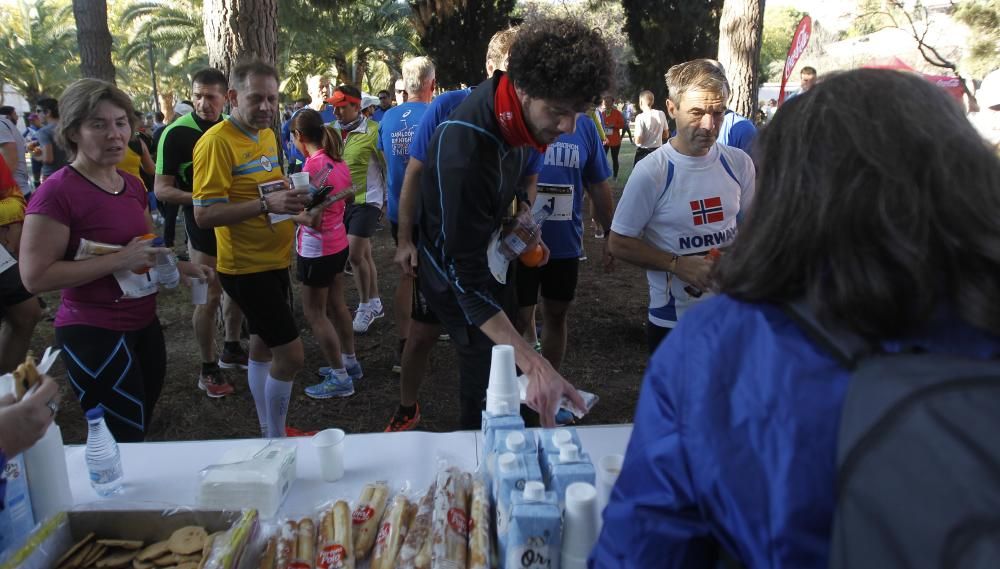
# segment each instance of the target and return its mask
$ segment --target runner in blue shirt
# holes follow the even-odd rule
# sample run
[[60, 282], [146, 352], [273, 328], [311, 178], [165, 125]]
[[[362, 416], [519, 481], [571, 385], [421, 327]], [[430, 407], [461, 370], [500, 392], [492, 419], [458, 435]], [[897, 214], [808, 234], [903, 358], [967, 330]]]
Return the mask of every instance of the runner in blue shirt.
[[[433, 62], [427, 57], [422, 56], [407, 60], [403, 65], [403, 81], [409, 96], [407, 103], [385, 110], [380, 123], [377, 146], [385, 156], [388, 182], [387, 211], [394, 240], [398, 243], [398, 214], [399, 198], [407, 163], [410, 157], [410, 144], [432, 97], [435, 86], [435, 70]], [[394, 306], [395, 318], [400, 337], [393, 369], [396, 373], [401, 372], [400, 360], [408, 335], [413, 289], [413, 279], [404, 273], [396, 288]]]
[[[311, 102], [308, 106], [321, 114], [324, 124], [331, 124], [337, 121], [333, 106], [324, 102], [330, 95], [330, 78], [324, 75], [314, 75], [307, 77], [307, 87]], [[289, 174], [300, 171], [305, 161], [305, 157], [291, 144], [286, 143], [285, 147]], [[283, 142], [290, 140], [290, 132], [287, 132], [283, 125], [281, 134]], [[291, 124], [291, 119], [286, 122], [286, 126]]]
[[[518, 331], [522, 333], [533, 328], [535, 306], [541, 289], [545, 341], [542, 345], [542, 354], [558, 370], [565, 353], [567, 338], [567, 313], [576, 291], [582, 246], [583, 225], [582, 218], [583, 192], [587, 192], [593, 201], [595, 216], [608, 236], [612, 220], [613, 204], [609, 180], [611, 173], [595, 123], [584, 113], [577, 117], [576, 131], [572, 134], [564, 134], [546, 148], [543, 168], [539, 175], [534, 211], [549, 207], [553, 212], [542, 226], [542, 239], [551, 252], [549, 262], [540, 268], [519, 265], [516, 282], [519, 311]], [[608, 273], [612, 270], [613, 259], [608, 254], [605, 241], [603, 265]]]

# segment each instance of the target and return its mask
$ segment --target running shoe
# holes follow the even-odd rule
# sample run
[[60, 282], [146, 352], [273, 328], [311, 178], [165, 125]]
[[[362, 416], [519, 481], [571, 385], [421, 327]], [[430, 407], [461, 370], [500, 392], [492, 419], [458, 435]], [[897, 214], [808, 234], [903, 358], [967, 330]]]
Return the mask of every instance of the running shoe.
[[447, 333], [443, 333], [438, 336], [438, 341], [440, 341], [445, 342], [450, 341], [450, 335]]
[[394, 413], [388, 425], [384, 431], [388, 433], [393, 432], [400, 432], [413, 430], [419, 423], [421, 418], [419, 404], [416, 404], [415, 410], [413, 415], [409, 416], [402, 414], [398, 408]]
[[207, 396], [211, 398], [221, 398], [234, 393], [234, 387], [228, 383], [216, 372], [200, 373], [198, 384], [199, 389], [205, 391]]
[[306, 387], [305, 392], [310, 398], [317, 399], [339, 398], [348, 397], [354, 394], [354, 387], [353, 382], [349, 376], [345, 378], [339, 378], [331, 372], [324, 379], [321, 383]]
[[[357, 381], [363, 378], [363, 370], [360, 362], [353, 363], [355, 364], [345, 366], [347, 373], [352, 381]], [[333, 368], [326, 366], [318, 368], [316, 374], [321, 377], [324, 377], [331, 374]]]
[[373, 321], [384, 316], [385, 314], [384, 309], [384, 305], [380, 302], [379, 302], [377, 311], [374, 311], [369, 308], [369, 312], [372, 312], [372, 319]]
[[359, 307], [353, 321], [353, 331], [358, 334], [366, 334], [376, 317], [367, 307]]
[[237, 369], [246, 370], [248, 365], [248, 354], [242, 347], [237, 351], [233, 351], [224, 349], [220, 355], [218, 362], [219, 367], [226, 369]]
[[345, 262], [345, 266], [343, 271], [345, 275], [349, 276], [353, 276], [353, 270], [350, 261]]
[[305, 431], [297, 429], [293, 427], [286, 427], [285, 432], [287, 437], [310, 437], [316, 434], [319, 431]]
[[542, 345], [540, 341], [541, 340], [536, 340], [536, 341], [534, 345], [534, 350], [538, 353], [542, 353]]

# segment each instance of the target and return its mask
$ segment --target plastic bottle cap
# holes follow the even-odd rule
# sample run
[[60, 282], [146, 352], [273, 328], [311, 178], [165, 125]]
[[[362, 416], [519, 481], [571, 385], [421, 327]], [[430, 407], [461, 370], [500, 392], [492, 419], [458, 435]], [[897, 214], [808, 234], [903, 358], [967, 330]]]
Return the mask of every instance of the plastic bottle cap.
[[570, 431], [566, 429], [558, 429], [553, 433], [552, 437], [552, 441], [557, 448], [563, 445], [572, 441], [572, 435]]
[[566, 444], [559, 447], [559, 461], [562, 463], [575, 462], [579, 462], [580, 458], [578, 447], [574, 444]]
[[523, 494], [524, 499], [527, 501], [537, 502], [544, 501], [545, 495], [545, 487], [542, 482], [534, 481], [530, 481], [525, 483]]
[[510, 432], [506, 438], [506, 444], [508, 449], [512, 451], [520, 451], [524, 449], [526, 445], [526, 439], [523, 433], [519, 432]]
[[498, 461], [499, 466], [502, 472], [507, 472], [511, 471], [515, 469], [517, 465], [517, 455], [513, 453], [504, 453], [499, 456]]
[[155, 237], [152, 242], [152, 245], [156, 247], [163, 247], [165, 244], [164, 240], [160, 237]]
[[85, 416], [88, 421], [102, 419], [104, 416], [104, 409], [99, 406], [93, 408], [86, 411]]
[[576, 482], [569, 485], [566, 490], [566, 499], [567, 503], [588, 502], [596, 500], [597, 495], [596, 488], [592, 485], [586, 482]]

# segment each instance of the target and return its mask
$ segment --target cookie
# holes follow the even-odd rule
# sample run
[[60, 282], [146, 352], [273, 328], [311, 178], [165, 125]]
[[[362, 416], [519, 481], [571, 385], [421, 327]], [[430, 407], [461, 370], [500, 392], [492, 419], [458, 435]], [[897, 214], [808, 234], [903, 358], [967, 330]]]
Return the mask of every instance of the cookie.
[[138, 554], [138, 552], [134, 550], [120, 550], [105, 557], [96, 563], [96, 567], [100, 569], [108, 568], [111, 569], [116, 569], [128, 566]]
[[83, 567], [83, 561], [88, 558], [97, 546], [96, 543], [91, 542], [86, 544], [81, 548], [62, 565], [60, 567], [67, 569], [78, 569]]
[[61, 567], [83, 547], [87, 545], [96, 535], [92, 532], [69, 548], [57, 561], [54, 566], [57, 567]]
[[200, 566], [198, 562], [185, 562], [187, 563], [178, 564], [174, 569], [198, 569]]
[[132, 562], [133, 569], [152, 569], [156, 567], [154, 563], [150, 561], [141, 561], [136, 558]]
[[167, 541], [161, 541], [153, 544], [140, 551], [135, 560], [142, 562], [146, 562], [162, 556], [165, 554], [170, 552]]
[[94, 547], [90, 554], [81, 563], [80, 567], [88, 567], [92, 565], [104, 556], [108, 549], [106, 546], [95, 543]]
[[97, 543], [104, 546], [132, 550], [137, 550], [142, 548], [145, 542], [138, 540], [105, 539], [98, 539]]
[[202, 550], [208, 533], [201, 527], [197, 526], [188, 526], [176, 530], [171, 536], [168, 541], [168, 548], [174, 553], [182, 555], [189, 555]]

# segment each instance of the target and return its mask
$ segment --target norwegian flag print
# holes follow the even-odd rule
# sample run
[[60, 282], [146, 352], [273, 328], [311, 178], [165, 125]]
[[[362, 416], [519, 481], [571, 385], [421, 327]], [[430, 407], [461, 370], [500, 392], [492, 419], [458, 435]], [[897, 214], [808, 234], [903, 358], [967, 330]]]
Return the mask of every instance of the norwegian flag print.
[[724, 213], [721, 200], [721, 197], [712, 197], [708, 199], [689, 201], [692, 213], [694, 225], [697, 226], [723, 221], [724, 219]]

